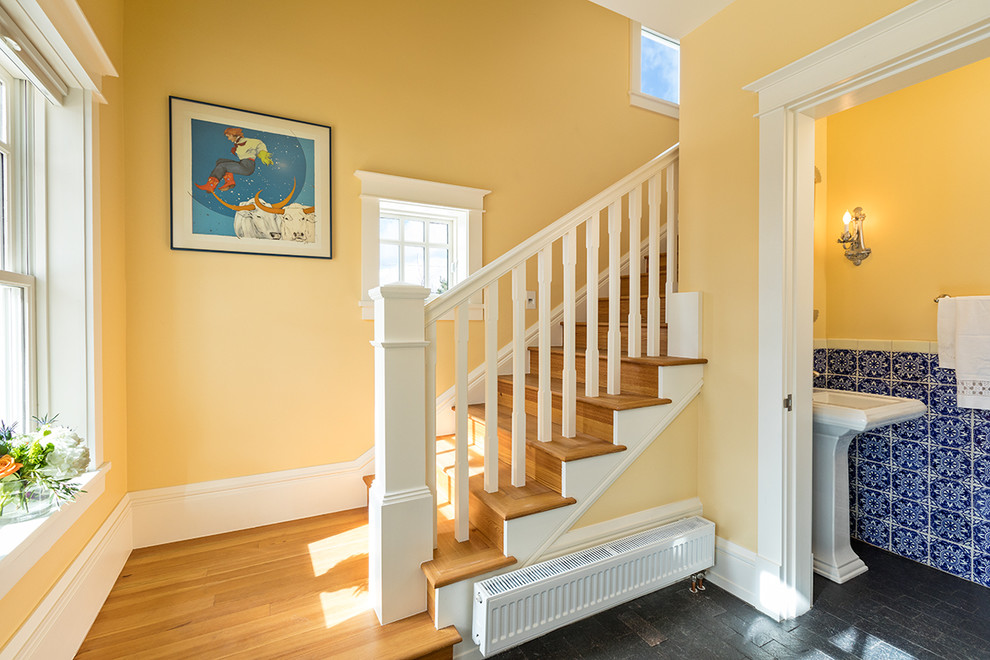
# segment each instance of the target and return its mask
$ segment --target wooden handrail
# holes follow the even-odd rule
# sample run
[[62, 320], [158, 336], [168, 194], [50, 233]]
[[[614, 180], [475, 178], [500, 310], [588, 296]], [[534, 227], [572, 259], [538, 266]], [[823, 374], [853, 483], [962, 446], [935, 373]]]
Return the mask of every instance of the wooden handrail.
[[629, 188], [642, 183], [655, 173], [674, 163], [678, 157], [679, 145], [676, 144], [611, 186], [491, 262], [443, 294], [426, 304], [425, 319], [426, 324], [434, 322], [507, 273], [514, 267], [535, 255], [545, 246], [559, 239], [572, 229], [579, 226], [592, 214], [598, 212], [617, 197], [628, 192]]

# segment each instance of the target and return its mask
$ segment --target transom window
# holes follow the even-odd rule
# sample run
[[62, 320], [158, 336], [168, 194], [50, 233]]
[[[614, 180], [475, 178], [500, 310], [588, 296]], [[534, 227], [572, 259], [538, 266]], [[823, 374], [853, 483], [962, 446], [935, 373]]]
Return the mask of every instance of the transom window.
[[380, 239], [379, 284], [398, 282], [426, 286], [434, 294], [442, 293], [456, 283], [458, 271], [455, 246], [458, 220], [466, 216], [465, 212], [439, 207], [386, 200], [380, 200]]

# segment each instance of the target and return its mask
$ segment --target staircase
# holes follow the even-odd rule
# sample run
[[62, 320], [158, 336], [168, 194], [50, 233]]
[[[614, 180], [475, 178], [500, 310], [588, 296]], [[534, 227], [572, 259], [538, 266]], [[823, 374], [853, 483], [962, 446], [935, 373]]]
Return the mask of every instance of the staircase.
[[[667, 255], [676, 255], [675, 147], [436, 299], [408, 323], [409, 331], [394, 330], [392, 340], [384, 321], [391, 305], [416, 313], [414, 286], [376, 291], [376, 360], [378, 377], [395, 388], [376, 387], [376, 410], [398, 409], [406, 401], [402, 422], [382, 420], [387, 432], [376, 432], [376, 463], [379, 473], [391, 454], [405, 457], [387, 464], [391, 473], [425, 471], [427, 488], [389, 487], [390, 478], [376, 479], [371, 496], [372, 519], [379, 508], [381, 538], [371, 548], [373, 570], [378, 552], [383, 611], [391, 556], [412, 566], [419, 555], [426, 586], [426, 608], [438, 629], [454, 625], [465, 641], [458, 646], [458, 656], [477, 652], [470, 640], [472, 582], [562, 553], [554, 544], [700, 391], [705, 360], [698, 356], [697, 295], [675, 293], [676, 266], [668, 277]], [[406, 392], [405, 383], [421, 382], [425, 402], [435, 401], [436, 321], [454, 311], [455, 387], [442, 401], [453, 400], [451, 424], [429, 404], [422, 422], [415, 415], [417, 395]], [[483, 291], [485, 304], [484, 361], [469, 374], [467, 303]], [[499, 278], [511, 273], [512, 341], [498, 352]], [[533, 258], [538, 261], [538, 323], [527, 331], [525, 320], [526, 261]], [[665, 314], [675, 298], [696, 311], [671, 329], [671, 345], [688, 349], [684, 358], [667, 355], [668, 329]], [[557, 310], [550, 310], [553, 242], [560, 242], [564, 286]], [[576, 248], [579, 228], [584, 233], [586, 274], [584, 289], [576, 289]], [[409, 529], [436, 525], [432, 550], [407, 538]], [[389, 493], [395, 493], [396, 528], [406, 525], [407, 535], [388, 536]], [[421, 424], [429, 441], [422, 459], [415, 452], [415, 430]], [[600, 232], [608, 246], [607, 269], [599, 271]], [[640, 219], [647, 217], [648, 240], [640, 240]], [[418, 322], [424, 323], [423, 342], [413, 335]], [[408, 544], [409, 553], [393, 551], [395, 543]], [[436, 434], [438, 426], [453, 426], [454, 433]], [[660, 196], [660, 182], [665, 179], [667, 196]], [[666, 210], [667, 223], [660, 226], [661, 208]], [[619, 236], [629, 241], [624, 255]], [[387, 368], [392, 354], [397, 369]], [[429, 507], [432, 525], [422, 512]], [[408, 567], [402, 578], [412, 583]]]

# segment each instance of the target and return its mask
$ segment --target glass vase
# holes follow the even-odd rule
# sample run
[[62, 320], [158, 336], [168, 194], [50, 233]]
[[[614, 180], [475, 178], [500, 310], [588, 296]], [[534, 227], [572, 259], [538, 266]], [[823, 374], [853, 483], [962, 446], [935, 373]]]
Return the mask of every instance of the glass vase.
[[22, 522], [46, 515], [56, 507], [56, 501], [54, 495], [50, 490], [34, 482], [21, 479], [0, 481], [0, 525]]

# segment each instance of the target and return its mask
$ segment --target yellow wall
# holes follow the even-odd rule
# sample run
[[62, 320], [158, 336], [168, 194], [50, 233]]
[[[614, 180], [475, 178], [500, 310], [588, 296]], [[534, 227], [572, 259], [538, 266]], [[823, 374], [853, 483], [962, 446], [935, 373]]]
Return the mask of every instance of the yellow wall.
[[788, 0], [738, 0], [682, 40], [680, 224], [681, 290], [704, 292], [704, 356], [709, 359], [700, 403], [699, 492], [707, 516], [717, 523], [719, 535], [750, 549], [756, 550], [757, 476], [758, 255], [758, 183], [759, 161], [757, 98], [741, 87], [909, 3], [905, 0], [837, 0], [826, 5]]
[[[489, 261], [675, 142], [678, 122], [628, 105], [627, 89], [628, 21], [591, 3], [561, 0], [458, 2], [454, 0], [278, 3], [248, 0], [220, 12], [193, 0], [159, 3], [134, 0], [125, 5], [127, 216], [127, 292], [129, 485], [136, 490], [352, 460], [373, 443], [371, 323], [360, 320], [360, 186], [352, 172], [361, 169], [490, 189], [485, 214], [484, 259]], [[169, 94], [333, 126], [333, 260], [328, 261], [169, 250], [167, 98]]]
[[599, 498], [574, 525], [575, 529], [697, 496], [698, 454], [698, 405], [696, 401], [689, 404], [618, 479]]
[[829, 250], [837, 250], [839, 246], [834, 242], [840, 233], [829, 236], [826, 223], [828, 200], [828, 162], [827, 151], [828, 121], [826, 117], [815, 121], [815, 166], [820, 177], [815, 186], [814, 209], [814, 308], [819, 314], [813, 325], [813, 337], [818, 339], [827, 337], [827, 301], [826, 260]]
[[[0, 601], [0, 647], [8, 640], [32, 612], [120, 501], [127, 489], [126, 396], [126, 356], [124, 263], [125, 259], [123, 136], [123, 85], [121, 80], [105, 79], [103, 91], [109, 103], [98, 110], [100, 127], [98, 142], [101, 158], [99, 166], [103, 192], [98, 203], [102, 230], [100, 239], [102, 300], [101, 321], [102, 328], [103, 378], [102, 400], [104, 460], [114, 465], [107, 476], [106, 490], [93, 505], [59, 541]], [[81, 5], [118, 71], [122, 71], [123, 0], [82, 0]]]
[[932, 301], [936, 295], [984, 295], [990, 293], [990, 268], [986, 268], [986, 253], [990, 240], [990, 199], [986, 194], [986, 145], [990, 144], [990, 60], [981, 61], [827, 118], [829, 175], [827, 233], [835, 239], [841, 231], [841, 213], [857, 206], [864, 207], [866, 244], [874, 251], [858, 268], [846, 259], [837, 245], [827, 250], [828, 338], [936, 340], [936, 306]]

